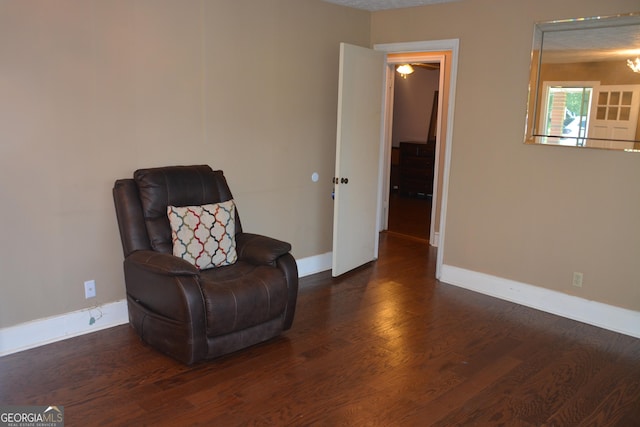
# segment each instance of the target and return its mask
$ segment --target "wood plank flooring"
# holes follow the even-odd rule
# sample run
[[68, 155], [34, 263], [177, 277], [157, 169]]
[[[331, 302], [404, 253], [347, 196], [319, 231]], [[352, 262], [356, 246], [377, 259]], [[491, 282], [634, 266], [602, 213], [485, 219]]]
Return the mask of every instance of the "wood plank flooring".
[[400, 195], [399, 193], [391, 193], [389, 201], [388, 231], [395, 234], [399, 234], [416, 238], [428, 241], [430, 233], [431, 199], [430, 197], [419, 198]]
[[435, 250], [416, 240], [382, 233], [380, 260], [334, 280], [326, 272], [303, 279], [294, 327], [281, 337], [223, 358], [189, 367], [178, 363], [141, 344], [128, 326], [121, 326], [0, 358], [0, 405], [64, 405], [67, 426], [244, 426], [640, 426], [640, 340], [443, 284], [434, 279]]

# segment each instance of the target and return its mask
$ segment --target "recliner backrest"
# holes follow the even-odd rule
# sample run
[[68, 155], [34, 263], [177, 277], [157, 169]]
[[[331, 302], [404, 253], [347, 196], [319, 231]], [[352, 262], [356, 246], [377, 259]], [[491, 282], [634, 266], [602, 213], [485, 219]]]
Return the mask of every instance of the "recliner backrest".
[[[137, 202], [139, 209], [135, 208], [119, 209], [118, 204], [123, 195], [116, 196], [114, 187], [114, 196], [116, 200], [116, 207], [125, 256], [133, 251], [143, 249], [151, 249], [165, 253], [172, 253], [171, 230], [167, 215], [167, 206], [190, 206], [221, 202], [231, 200], [233, 197], [222, 171], [214, 171], [207, 165], [196, 165], [194, 166], [176, 166], [142, 169], [135, 171], [133, 180], [137, 189]], [[125, 191], [124, 197], [127, 205], [135, 205], [136, 201], [130, 200], [132, 191]], [[240, 233], [242, 229], [236, 208], [236, 233]], [[121, 216], [131, 214], [142, 218], [121, 218]], [[128, 229], [128, 223], [137, 229], [132, 232]], [[140, 226], [140, 220], [144, 225], [144, 230], [137, 230]]]

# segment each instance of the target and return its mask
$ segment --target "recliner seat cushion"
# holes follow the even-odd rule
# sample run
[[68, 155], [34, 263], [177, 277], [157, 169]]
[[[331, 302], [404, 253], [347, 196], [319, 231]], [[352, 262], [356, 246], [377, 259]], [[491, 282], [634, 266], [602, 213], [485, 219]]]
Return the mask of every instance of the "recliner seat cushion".
[[258, 266], [243, 261], [239, 261], [232, 265], [201, 271], [201, 287], [205, 303], [207, 335], [211, 337], [225, 334], [251, 327], [275, 318], [282, 315], [287, 304], [288, 292], [286, 280], [282, 271], [276, 268], [262, 265]]

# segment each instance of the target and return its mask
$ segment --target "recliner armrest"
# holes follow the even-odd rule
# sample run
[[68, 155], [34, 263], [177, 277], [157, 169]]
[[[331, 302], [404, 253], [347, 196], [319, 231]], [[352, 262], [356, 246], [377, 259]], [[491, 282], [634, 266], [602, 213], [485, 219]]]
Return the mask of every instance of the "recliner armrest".
[[195, 266], [184, 260], [171, 254], [157, 252], [149, 250], [142, 250], [131, 253], [124, 261], [124, 268], [126, 288], [128, 298], [148, 311], [169, 319], [186, 324], [191, 324], [190, 328], [203, 328], [205, 316], [202, 295], [199, 284], [200, 272]]
[[275, 261], [281, 256], [290, 252], [291, 246], [289, 243], [265, 236], [249, 233], [240, 233], [236, 235], [236, 248], [239, 260], [247, 261], [256, 264], [269, 264], [274, 265]]
[[143, 269], [152, 272], [169, 276], [179, 276], [183, 275], [192, 276], [196, 276], [200, 274], [199, 270], [196, 266], [181, 258], [171, 254], [163, 253], [147, 250], [135, 251], [126, 258], [130, 261], [134, 263]]

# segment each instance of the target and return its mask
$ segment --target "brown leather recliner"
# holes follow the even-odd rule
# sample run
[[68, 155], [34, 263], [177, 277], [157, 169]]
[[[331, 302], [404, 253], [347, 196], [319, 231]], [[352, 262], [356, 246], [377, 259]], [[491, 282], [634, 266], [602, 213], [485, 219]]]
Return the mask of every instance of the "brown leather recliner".
[[237, 261], [233, 264], [201, 270], [191, 263], [174, 255], [170, 223], [167, 214], [167, 206], [197, 206], [228, 201], [233, 198], [222, 171], [214, 171], [207, 165], [175, 166], [136, 170], [133, 179], [122, 179], [115, 182], [113, 194], [124, 254], [124, 270], [130, 323], [142, 340], [158, 350], [187, 364], [227, 354], [272, 338], [291, 327], [295, 310], [298, 288], [298, 270], [289, 243], [263, 236], [243, 232], [237, 210], [235, 216]]

